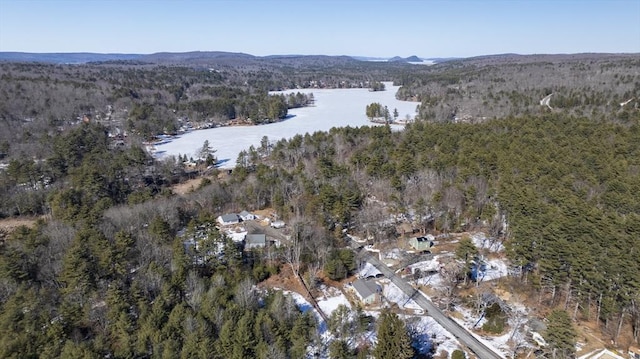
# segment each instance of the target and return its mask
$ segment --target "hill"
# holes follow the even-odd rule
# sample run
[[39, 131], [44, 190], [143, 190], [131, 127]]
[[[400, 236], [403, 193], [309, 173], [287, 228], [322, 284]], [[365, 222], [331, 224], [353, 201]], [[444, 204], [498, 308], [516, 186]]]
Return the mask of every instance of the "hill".
[[271, 55], [261, 57], [243, 53], [216, 51], [194, 51], [192, 52], [162, 52], [150, 54], [113, 54], [91, 53], [37, 53], [15, 52], [0, 52], [0, 61], [7, 62], [31, 62], [61, 64], [67, 64], [108, 63], [112, 64], [129, 62], [133, 64], [149, 63], [153, 64], [194, 66], [203, 65], [235, 65], [240, 66], [254, 64], [306, 65], [330, 65], [343, 64], [358, 61], [351, 57], [343, 56], [309, 55]]
[[388, 62], [407, 62], [405, 63], [414, 62], [422, 62], [424, 61], [420, 58], [414, 55], [412, 56], [411, 56], [404, 58], [397, 56], [394, 57], [388, 60]]
[[91, 62], [112, 61], [137, 60], [144, 56], [140, 54], [113, 54], [91, 53], [82, 52], [78, 53], [38, 53], [16, 52], [0, 52], [0, 61], [13, 62], [37, 62], [63, 64], [78, 64]]

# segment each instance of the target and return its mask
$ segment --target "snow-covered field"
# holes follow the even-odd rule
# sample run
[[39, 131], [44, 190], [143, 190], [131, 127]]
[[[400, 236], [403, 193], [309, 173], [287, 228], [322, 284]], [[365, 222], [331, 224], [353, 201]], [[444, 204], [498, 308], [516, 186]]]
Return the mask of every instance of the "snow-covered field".
[[[391, 113], [397, 108], [399, 115], [398, 119], [405, 119], [407, 115], [412, 119], [415, 115], [416, 106], [420, 103], [414, 102], [400, 101], [394, 98], [399, 86], [394, 86], [389, 82], [385, 82], [386, 91], [371, 92], [367, 89], [305, 89], [284, 91], [284, 93], [294, 92], [313, 93], [315, 100], [315, 106], [288, 110], [291, 117], [281, 122], [265, 125], [224, 127], [193, 131], [181, 135], [155, 146], [155, 156], [161, 158], [165, 156], [180, 155], [194, 156], [195, 151], [201, 148], [205, 140], [209, 140], [210, 144], [216, 151], [215, 155], [221, 163], [220, 168], [230, 168], [234, 167], [239, 153], [252, 145], [259, 148], [262, 136], [267, 136], [272, 141], [291, 138], [297, 134], [313, 133], [317, 131], [327, 131], [334, 127], [343, 127], [347, 126], [356, 127], [373, 125], [365, 115], [366, 106], [371, 103], [376, 102], [388, 107]], [[394, 125], [401, 129], [402, 125]]]

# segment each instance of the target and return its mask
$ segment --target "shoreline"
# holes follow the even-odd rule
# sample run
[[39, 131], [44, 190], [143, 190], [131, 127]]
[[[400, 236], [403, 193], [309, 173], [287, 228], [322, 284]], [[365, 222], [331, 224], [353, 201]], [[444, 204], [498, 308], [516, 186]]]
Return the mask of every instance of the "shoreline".
[[[373, 102], [379, 102], [399, 112], [399, 119], [412, 118], [416, 117], [416, 106], [420, 103], [399, 100], [394, 97], [400, 87], [387, 82], [385, 91], [369, 92], [367, 88], [353, 89], [309, 89], [305, 92], [313, 92], [315, 102], [310, 106], [300, 107], [289, 110], [287, 118], [279, 121], [257, 125], [246, 124], [221, 126], [204, 130], [191, 130], [169, 138], [162, 138], [165, 142], [157, 142], [149, 146], [153, 157], [159, 159], [170, 156], [185, 155], [189, 157], [195, 154], [205, 140], [208, 140], [216, 151], [216, 155], [221, 163], [218, 168], [233, 168], [239, 153], [253, 146], [258, 148], [265, 136], [271, 142], [276, 142], [282, 139], [289, 139], [297, 135], [311, 134], [321, 131], [327, 131], [335, 127], [343, 127], [380, 126], [368, 120], [365, 113], [365, 106]], [[398, 121], [390, 124], [396, 131], [404, 128], [405, 123]], [[286, 92], [275, 92], [276, 94], [294, 91], [302, 92], [302, 89], [293, 89]]]

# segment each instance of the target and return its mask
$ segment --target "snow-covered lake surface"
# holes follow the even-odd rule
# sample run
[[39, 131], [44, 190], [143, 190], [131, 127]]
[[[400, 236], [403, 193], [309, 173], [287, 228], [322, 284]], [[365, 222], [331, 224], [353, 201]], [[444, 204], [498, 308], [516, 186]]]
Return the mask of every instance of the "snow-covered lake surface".
[[[190, 157], [195, 157], [195, 153], [201, 148], [205, 140], [209, 140], [220, 163], [221, 168], [234, 168], [239, 153], [252, 145], [257, 148], [263, 136], [267, 136], [271, 142], [291, 138], [297, 134], [313, 133], [317, 131], [327, 131], [334, 127], [356, 127], [373, 125], [365, 115], [365, 109], [368, 104], [376, 102], [388, 107], [391, 115], [396, 108], [399, 114], [398, 119], [415, 118], [417, 102], [399, 101], [394, 97], [400, 86], [392, 86], [392, 82], [385, 82], [386, 91], [372, 92], [367, 89], [307, 89], [291, 90], [275, 93], [288, 93], [292, 92], [313, 93], [315, 101], [314, 106], [289, 110], [290, 117], [284, 121], [267, 125], [224, 127], [192, 131], [155, 146], [155, 156], [159, 158], [170, 156], [186, 155]], [[394, 127], [402, 128], [402, 125], [394, 125]]]

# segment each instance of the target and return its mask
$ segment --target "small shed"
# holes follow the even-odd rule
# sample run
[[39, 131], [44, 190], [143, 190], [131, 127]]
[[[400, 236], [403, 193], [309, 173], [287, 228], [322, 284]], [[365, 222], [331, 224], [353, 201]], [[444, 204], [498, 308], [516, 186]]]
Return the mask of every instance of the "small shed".
[[418, 237], [414, 237], [409, 239], [409, 245], [414, 249], [419, 252], [426, 251], [430, 250], [433, 246], [435, 237], [434, 236], [429, 234], [429, 235]]
[[245, 238], [245, 249], [248, 250], [258, 248], [263, 248], [265, 247], [267, 242], [265, 234], [248, 234]]
[[217, 217], [217, 219], [216, 219], [218, 223], [224, 226], [231, 225], [239, 223], [240, 218], [237, 214], [233, 213], [231, 214], [225, 214]]
[[379, 302], [380, 298], [381, 287], [373, 281], [359, 279], [353, 282], [353, 287], [360, 301], [364, 304], [371, 304]]

